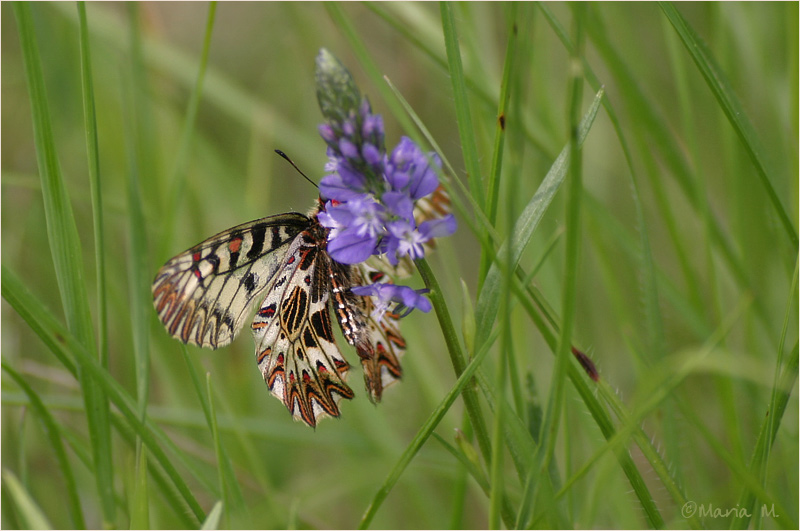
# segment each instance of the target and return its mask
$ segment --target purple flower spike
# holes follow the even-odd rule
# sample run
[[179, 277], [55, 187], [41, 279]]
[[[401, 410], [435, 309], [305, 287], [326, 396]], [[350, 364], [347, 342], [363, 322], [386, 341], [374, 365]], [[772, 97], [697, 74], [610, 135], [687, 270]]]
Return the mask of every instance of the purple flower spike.
[[[325, 166], [326, 173], [319, 185], [321, 198], [329, 200], [317, 215], [318, 222], [327, 229], [327, 251], [332, 259], [343, 264], [359, 264], [374, 255], [383, 255], [393, 265], [406, 256], [414, 260], [423, 258], [426, 248], [425, 243], [433, 238], [449, 235], [456, 230], [456, 219], [451, 215], [419, 223], [413, 218], [417, 201], [436, 191], [441, 160], [435, 153], [426, 153], [408, 137], [403, 137], [390, 153], [386, 151], [384, 125], [381, 115], [373, 114], [368, 99], [360, 94], [350, 74], [329, 52], [322, 50], [317, 61], [317, 96], [326, 122], [318, 130], [328, 146], [329, 161]], [[378, 311], [384, 313], [391, 303], [395, 305], [395, 312], [416, 308], [426, 312], [431, 310], [431, 302], [421, 294], [426, 291], [388, 283], [352, 288], [354, 294], [374, 297]]]

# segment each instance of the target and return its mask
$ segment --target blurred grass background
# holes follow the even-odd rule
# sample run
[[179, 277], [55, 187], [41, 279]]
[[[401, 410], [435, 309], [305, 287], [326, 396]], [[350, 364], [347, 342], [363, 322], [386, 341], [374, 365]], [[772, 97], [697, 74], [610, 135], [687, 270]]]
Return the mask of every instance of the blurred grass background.
[[[91, 185], [83, 102], [78, 8], [70, 2], [29, 5], [61, 178], [71, 203], [81, 247], [68, 263], [79, 263], [96, 337], [102, 336], [101, 304], [107, 304], [107, 349], [98, 338], [96, 348], [107, 356], [108, 375], [164, 433], [158, 441], [201, 511], [192, 509], [151, 451], [141, 452], [140, 432], [111, 406], [110, 468], [96, 465], [82, 388], [75, 376], [9, 304], [6, 288], [18, 279], [57, 321], [67, 323], [48, 232], [19, 23], [11, 4], [2, 3], [2, 282], [2, 447], [4, 528], [52, 527], [197, 527], [220, 499], [226, 501], [220, 526], [258, 528], [355, 528], [403, 452], [456, 380], [436, 318], [416, 312], [402, 322], [408, 345], [404, 378], [375, 408], [361, 391], [359, 367], [349, 373], [357, 398], [343, 405], [343, 417], [311, 429], [292, 421], [255, 369], [249, 333], [217, 352], [183, 348], [163, 331], [142, 288], [169, 257], [230, 226], [268, 215], [311, 208], [317, 192], [272, 151], [280, 148], [317, 180], [326, 161], [314, 88], [314, 56], [325, 46], [347, 66], [386, 124], [389, 148], [404, 134], [418, 135], [376, 73], [387, 76], [424, 123], [463, 183], [469, 179], [462, 152], [473, 150], [485, 185], [491, 169], [501, 86], [510, 90], [496, 229], [500, 246], [569, 138], [570, 52], [557, 28], [571, 35], [576, 8], [583, 11], [584, 65], [605, 88], [605, 100], [582, 149], [582, 217], [572, 342], [594, 359], [602, 379], [594, 393], [613, 411], [609, 389], [631, 413], [645, 407], [640, 423], [669, 470], [662, 472], [640, 443], [622, 440], [649, 494], [658, 517], [633, 494], [627, 478], [608, 446], [579, 393], [566, 382], [563, 412], [549, 473], [557, 495], [538, 491], [530, 524], [540, 527], [796, 527], [798, 522], [797, 293], [798, 137], [798, 4], [593, 4], [584, 8], [558, 4], [463, 3], [449, 6], [458, 32], [476, 148], [460, 139], [451, 60], [446, 56], [439, 4], [219, 3], [194, 122], [186, 125], [206, 42], [208, 3], [89, 3], [86, 8], [96, 114], [105, 244], [103, 298], [98, 293]], [[457, 399], [368, 524], [377, 528], [479, 528], [491, 525], [492, 501], [447, 445], [469, 462], [469, 452], [454, 440], [454, 428], [466, 428], [463, 403]], [[492, 383], [499, 353], [513, 352], [505, 415], [521, 419], [535, 441], [541, 412], [553, 387], [553, 351], [519, 306], [496, 324], [511, 335], [480, 369]], [[479, 240], [462, 216], [460, 232], [442, 242], [430, 261], [455, 321], [469, 323], [483, 277]], [[554, 197], [520, 262], [557, 316], [561, 314], [568, 209], [566, 187]], [[728, 81], [754, 131], [742, 141], [670, 22], [669, 9], [676, 9], [706, 46]], [[752, 494], [781, 508], [779, 518], [686, 517], [680, 513], [685, 500], [728, 511]], [[488, 492], [504, 492], [513, 514], [529, 493], [507, 455]], [[760, 445], [770, 407], [791, 392], [769, 453]], [[755, 147], [794, 233], [786, 228], [746, 149]], [[503, 83], [504, 59], [512, 22], [518, 33], [511, 82]], [[588, 73], [579, 115], [584, 115], [596, 92]], [[629, 166], [609, 113], [615, 116], [632, 160]], [[78, 508], [59, 494], [72, 484], [80, 501]], [[110, 495], [97, 493], [103, 477], [110, 477]], [[494, 416], [485, 401], [481, 407], [490, 428]], [[616, 425], [625, 428], [624, 416], [614, 411]], [[56, 438], [67, 447], [59, 459]], [[75, 477], [65, 479], [65, 460]], [[666, 473], [677, 487], [663, 486]]]

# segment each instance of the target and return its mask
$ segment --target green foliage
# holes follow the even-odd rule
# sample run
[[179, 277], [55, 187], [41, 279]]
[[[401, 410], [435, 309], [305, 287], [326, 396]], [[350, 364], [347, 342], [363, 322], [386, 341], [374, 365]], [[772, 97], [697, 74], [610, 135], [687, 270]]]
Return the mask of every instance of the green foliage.
[[[787, 4], [538, 4], [397, 2], [369, 4], [306, 3], [130, 4], [3, 3], [2, 313], [3, 527], [302, 528], [627, 528], [798, 528], [798, 147], [798, 5]], [[148, 284], [165, 259], [224, 229], [258, 217], [310, 208], [317, 193], [271, 152], [282, 148], [306, 173], [322, 175], [326, 148], [316, 129], [323, 119], [316, 102], [314, 68], [320, 47], [338, 57], [387, 124], [387, 145], [405, 134], [439, 152], [460, 231], [440, 243], [411, 284], [430, 286], [435, 315], [415, 312], [401, 323], [408, 346], [404, 377], [375, 408], [362, 392], [314, 430], [293, 421], [256, 371], [249, 333], [218, 352], [183, 347], [165, 334], [152, 309]]]

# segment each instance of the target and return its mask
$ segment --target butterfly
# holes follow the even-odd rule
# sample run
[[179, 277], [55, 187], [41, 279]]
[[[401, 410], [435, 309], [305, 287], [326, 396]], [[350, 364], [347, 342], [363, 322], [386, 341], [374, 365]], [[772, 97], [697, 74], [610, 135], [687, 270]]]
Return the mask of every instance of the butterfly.
[[[376, 313], [373, 297], [358, 296], [350, 291], [352, 286], [391, 281], [386, 272], [400, 273], [409, 266], [393, 268], [381, 260], [348, 266], [333, 260], [326, 250], [328, 229], [322, 226], [316, 216], [325, 209], [321, 199], [318, 205], [308, 215], [288, 213], [267, 217], [239, 225], [209, 238], [168, 261], [158, 272], [152, 286], [155, 310], [169, 334], [184, 343], [214, 349], [230, 344], [244, 326], [257, 301], [261, 303], [251, 323], [258, 367], [271, 393], [282, 401], [294, 418], [314, 427], [321, 417], [340, 417], [339, 400], [354, 398], [354, 391], [345, 383], [349, 366], [335, 341], [331, 313], [335, 317], [346, 341], [356, 348], [363, 370], [366, 388], [372, 401], [379, 402], [385, 388], [402, 377], [400, 361], [407, 345], [399, 331], [397, 315], [390, 312]], [[441, 187], [430, 197], [420, 201], [415, 212], [423, 219], [449, 211], [449, 198]]]

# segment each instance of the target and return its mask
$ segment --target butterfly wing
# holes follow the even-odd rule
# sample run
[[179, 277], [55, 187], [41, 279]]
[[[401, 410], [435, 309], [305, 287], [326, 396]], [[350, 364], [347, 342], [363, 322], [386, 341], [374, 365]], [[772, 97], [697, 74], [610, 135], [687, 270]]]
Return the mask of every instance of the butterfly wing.
[[229, 344], [241, 329], [256, 297], [263, 293], [274, 276], [291, 241], [312, 222], [308, 217], [297, 212], [263, 218], [237, 226], [214, 236], [168, 261], [159, 271], [152, 286], [155, 308], [161, 321], [171, 335], [185, 343], [211, 348], [216, 348]]
[[315, 227], [301, 233], [290, 246], [280, 267], [267, 289], [267, 294], [252, 324], [255, 341], [258, 366], [272, 394], [282, 401], [294, 417], [313, 427], [322, 416], [339, 417], [338, 401], [342, 398], [351, 399], [355, 394], [344, 381], [349, 365], [344, 359], [335, 343], [332, 329], [329, 305], [331, 290], [331, 261], [324, 249], [324, 230], [320, 236], [314, 232], [322, 227]]

